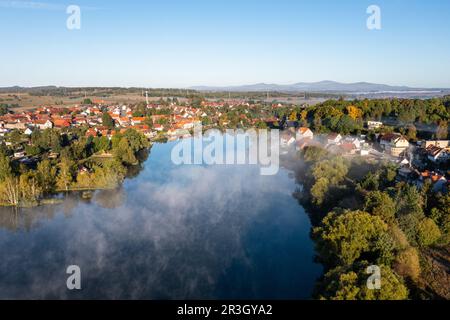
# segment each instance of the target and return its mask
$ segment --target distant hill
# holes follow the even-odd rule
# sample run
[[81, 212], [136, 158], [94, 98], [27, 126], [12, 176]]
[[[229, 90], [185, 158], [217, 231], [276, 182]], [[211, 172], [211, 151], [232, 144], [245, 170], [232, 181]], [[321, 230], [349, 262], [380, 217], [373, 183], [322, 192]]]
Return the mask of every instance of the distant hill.
[[321, 81], [319, 82], [301, 82], [289, 85], [270, 84], [262, 83], [249, 85], [221, 87], [201, 86], [196, 86], [189, 88], [200, 91], [245, 91], [249, 92], [258, 91], [298, 92], [319, 92], [342, 93], [357, 93], [361, 94], [391, 92], [422, 92], [439, 91], [443, 89], [435, 89], [413, 88], [405, 86], [394, 86], [364, 82], [350, 83], [343, 83], [332, 81]]

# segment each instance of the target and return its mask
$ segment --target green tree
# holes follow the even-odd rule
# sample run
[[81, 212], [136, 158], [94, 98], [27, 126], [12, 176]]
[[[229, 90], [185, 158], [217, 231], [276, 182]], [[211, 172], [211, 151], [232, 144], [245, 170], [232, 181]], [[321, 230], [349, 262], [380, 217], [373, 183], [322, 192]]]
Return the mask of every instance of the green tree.
[[372, 213], [374, 215], [381, 217], [385, 222], [392, 223], [395, 221], [395, 217], [396, 207], [395, 203], [392, 199], [387, 193], [379, 191], [373, 191], [368, 193], [366, 197], [364, 209], [368, 212]]
[[52, 193], [55, 189], [56, 180], [57, 174], [57, 168], [48, 160], [44, 160], [37, 164], [37, 177], [40, 187], [42, 190], [44, 194], [48, 194]]
[[374, 246], [380, 235], [386, 232], [387, 226], [379, 217], [370, 215], [369, 213], [361, 211], [346, 211], [340, 214], [335, 212], [329, 213], [324, 219], [321, 226], [313, 229], [314, 238], [317, 239], [318, 249], [322, 257], [335, 263], [338, 262], [344, 265], [349, 265], [359, 258], [362, 253], [375, 251]]
[[123, 137], [119, 142], [117, 146], [113, 151], [116, 158], [120, 160], [123, 164], [133, 165], [137, 163], [137, 159], [136, 158], [133, 150], [130, 146], [130, 144], [127, 138]]
[[12, 175], [12, 170], [9, 157], [2, 153], [0, 153], [0, 182], [5, 180], [7, 177], [11, 177]]
[[432, 245], [437, 242], [437, 240], [441, 237], [441, 233], [439, 228], [433, 220], [429, 218], [425, 218], [420, 222], [419, 223], [417, 227], [417, 242], [422, 246], [428, 246]]
[[75, 165], [73, 161], [66, 157], [62, 157], [62, 158], [58, 166], [59, 168], [59, 172], [57, 176], [56, 182], [57, 186], [60, 190], [63, 190], [68, 191], [70, 187], [74, 180], [74, 177]]
[[102, 125], [110, 129], [113, 129], [114, 127], [114, 121], [108, 112], [103, 112], [102, 117]]
[[99, 152], [101, 151], [106, 152], [110, 150], [111, 148], [111, 144], [110, 140], [106, 137], [102, 136], [103, 137], [95, 137], [93, 140], [94, 152]]
[[357, 271], [354, 271], [349, 268], [338, 267], [327, 272], [322, 283], [322, 292], [319, 298], [333, 300], [404, 300], [408, 298], [409, 293], [407, 288], [404, 283], [402, 278], [396, 275], [388, 266], [380, 265], [381, 280], [379, 289], [370, 289], [367, 284], [370, 275], [366, 272], [368, 263], [362, 263], [357, 265], [353, 268]]

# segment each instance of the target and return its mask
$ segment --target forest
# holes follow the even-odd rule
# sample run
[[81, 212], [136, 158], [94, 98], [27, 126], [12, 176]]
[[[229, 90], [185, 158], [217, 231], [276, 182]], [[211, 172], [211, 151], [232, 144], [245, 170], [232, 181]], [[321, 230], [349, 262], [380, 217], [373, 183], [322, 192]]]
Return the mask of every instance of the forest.
[[147, 138], [142, 134], [130, 128], [123, 133], [117, 132], [110, 141], [107, 137], [84, 136], [85, 129], [67, 129], [62, 133], [57, 129], [35, 130], [30, 137], [14, 130], [10, 139], [16, 148], [21, 145], [28, 155], [33, 157], [33, 161], [25, 163], [14, 159], [12, 149], [2, 143], [0, 153], [0, 205], [7, 206], [32, 206], [39, 205], [42, 201], [56, 193], [78, 190], [88, 190], [113, 188], [122, 182], [127, 172], [128, 167], [139, 164], [139, 153], [150, 146]]
[[[340, 300], [345, 299], [374, 299], [399, 300], [411, 298], [421, 299], [438, 298], [450, 298], [450, 284], [445, 275], [445, 269], [450, 261], [444, 262], [441, 270], [433, 257], [438, 256], [448, 259], [450, 239], [450, 195], [433, 192], [431, 181], [425, 181], [423, 188], [419, 189], [415, 186], [395, 180], [397, 167], [390, 163], [369, 163], [362, 159], [349, 160], [332, 154], [319, 147], [308, 147], [298, 155], [301, 165], [296, 171], [299, 182], [303, 185], [303, 189], [295, 195], [310, 214], [313, 226], [312, 235], [317, 251], [317, 258], [325, 267], [324, 275], [317, 285], [315, 296], [320, 299]], [[371, 290], [366, 286], [367, 277], [366, 268], [372, 265], [380, 266], [381, 272], [381, 290]]]

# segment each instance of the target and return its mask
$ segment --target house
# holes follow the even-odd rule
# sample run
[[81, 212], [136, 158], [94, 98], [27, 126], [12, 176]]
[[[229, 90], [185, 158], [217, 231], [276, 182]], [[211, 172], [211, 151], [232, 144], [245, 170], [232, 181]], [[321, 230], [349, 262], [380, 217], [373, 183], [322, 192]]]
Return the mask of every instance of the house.
[[131, 120], [131, 125], [133, 126], [141, 124], [145, 121], [146, 118], [144, 117], [132, 117]]
[[359, 138], [355, 137], [347, 137], [341, 141], [342, 145], [344, 143], [351, 144], [355, 147], [353, 148], [357, 150], [361, 149], [361, 146], [364, 142], [364, 140], [360, 140]]
[[14, 129], [25, 130], [26, 128], [26, 127], [25, 123], [21, 122], [9, 122], [4, 124], [4, 128], [9, 129]]
[[25, 152], [23, 151], [18, 151], [14, 153], [14, 158], [19, 159], [25, 157]]
[[382, 127], [383, 125], [383, 123], [378, 121], [368, 121], [367, 124], [368, 129], [371, 130], [378, 129]]
[[286, 131], [282, 133], [280, 137], [280, 143], [281, 147], [287, 147], [291, 145], [296, 141], [293, 135], [290, 133]]
[[297, 129], [296, 136], [296, 140], [298, 141], [300, 140], [310, 138], [308, 139], [313, 139], [314, 135], [312, 131], [308, 128], [304, 127], [301, 127]]
[[57, 128], [66, 128], [71, 126], [71, 122], [69, 120], [65, 119], [55, 119], [54, 122], [54, 126]]
[[340, 134], [336, 133], [332, 133], [327, 136], [327, 143], [330, 144], [338, 144], [342, 140], [342, 136]]
[[98, 135], [98, 133], [96, 129], [94, 128], [89, 128], [86, 132], [85, 136], [87, 137], [91, 136], [93, 137], [97, 137]]
[[382, 136], [381, 136], [380, 140], [380, 144], [383, 149], [385, 152], [394, 157], [399, 157], [404, 154], [404, 153], [409, 147], [409, 143], [407, 139], [405, 137], [398, 133], [389, 133]]
[[29, 135], [30, 136], [33, 132], [34, 131], [30, 128], [27, 128], [24, 132], [25, 135]]
[[433, 145], [429, 145], [426, 149], [427, 154], [427, 158], [431, 161], [436, 163], [437, 162], [444, 162], [448, 160], [450, 160], [450, 148], [443, 148]]
[[450, 146], [450, 140], [427, 140], [426, 142], [425, 140], [423, 144], [422, 142], [422, 146], [426, 149], [431, 145], [433, 145], [440, 148], [449, 148]]
[[33, 126], [42, 130], [53, 128], [53, 124], [50, 120], [46, 119], [37, 119], [32, 122], [32, 126]]
[[300, 151], [306, 148], [307, 147], [312, 146], [321, 147], [321, 144], [318, 142], [310, 138], [304, 138], [306, 139], [297, 140], [296, 145], [296, 150], [299, 151]]
[[355, 154], [357, 150], [357, 149], [353, 143], [347, 142], [345, 142], [339, 145], [340, 149], [341, 147], [342, 153], [351, 154]]
[[164, 128], [163, 127], [161, 124], [154, 124], [153, 129], [157, 131], [163, 131]]
[[447, 179], [443, 176], [435, 172], [431, 172], [427, 170], [425, 171], [420, 173], [420, 175], [419, 186], [423, 185], [424, 181], [428, 179], [428, 180], [432, 182], [433, 186], [433, 191], [437, 192], [439, 191], [443, 191], [448, 183]]

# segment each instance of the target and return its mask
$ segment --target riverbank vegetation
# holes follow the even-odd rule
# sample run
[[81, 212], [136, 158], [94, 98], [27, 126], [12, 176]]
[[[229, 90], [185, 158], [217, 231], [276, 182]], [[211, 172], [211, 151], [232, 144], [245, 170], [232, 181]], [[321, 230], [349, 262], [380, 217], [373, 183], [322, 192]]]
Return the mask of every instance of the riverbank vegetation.
[[[424, 186], [420, 189], [413, 185], [396, 181], [396, 167], [389, 163], [369, 163], [365, 160], [359, 159], [348, 160], [330, 153], [318, 147], [308, 147], [300, 154], [302, 166], [297, 171], [297, 177], [304, 188], [295, 195], [309, 211], [313, 225], [312, 236], [316, 244], [318, 259], [325, 267], [325, 274], [318, 284], [315, 296], [322, 299], [368, 299], [449, 298], [450, 283], [445, 271], [448, 265], [443, 269], [433, 262], [432, 256], [444, 252], [448, 252], [450, 241], [450, 195], [432, 192], [430, 183], [426, 181]], [[366, 274], [366, 267], [377, 264], [381, 270], [381, 290], [369, 290], [366, 283], [370, 274]]]
[[63, 132], [53, 129], [48, 129], [41, 131], [37, 130], [29, 137], [20, 134], [16, 139], [15, 148], [21, 143], [28, 154], [33, 154], [33, 158], [25, 163], [15, 159], [11, 149], [3, 145], [0, 151], [0, 205], [7, 206], [32, 206], [37, 205], [44, 199], [56, 193], [65, 191], [104, 189], [114, 188], [122, 182], [127, 172], [128, 167], [139, 164], [138, 154], [142, 150], [149, 147], [149, 142], [144, 135], [132, 129], [116, 133], [112, 138], [85, 136], [83, 130], [74, 129]]

